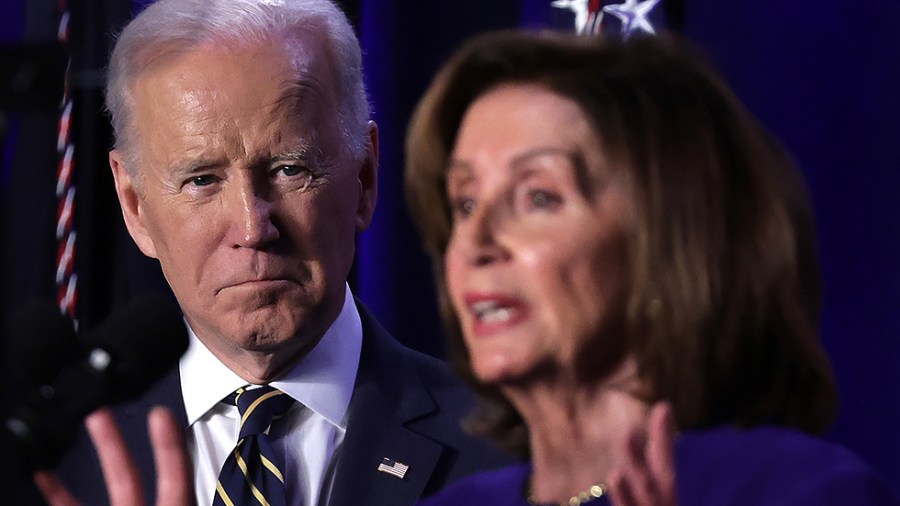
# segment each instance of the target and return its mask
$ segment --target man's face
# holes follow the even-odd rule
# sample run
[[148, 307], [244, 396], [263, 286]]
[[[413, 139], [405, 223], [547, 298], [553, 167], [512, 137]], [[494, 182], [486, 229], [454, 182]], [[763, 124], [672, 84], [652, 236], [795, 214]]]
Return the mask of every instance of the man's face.
[[342, 308], [345, 283], [353, 260], [355, 236], [368, 225], [374, 207], [376, 140], [374, 124], [371, 128], [372, 143], [363, 160], [354, 160], [347, 152], [338, 122], [338, 103], [334, 74], [322, 44], [309, 37], [304, 58], [291, 64], [279, 42], [233, 47], [210, 45], [157, 62], [143, 72], [132, 87], [140, 180], [132, 181], [124, 171], [124, 155], [113, 150], [110, 159], [123, 212], [131, 235], [145, 254], [157, 259], [196, 335], [219, 359], [248, 381], [265, 381], [276, 377], [314, 346]]

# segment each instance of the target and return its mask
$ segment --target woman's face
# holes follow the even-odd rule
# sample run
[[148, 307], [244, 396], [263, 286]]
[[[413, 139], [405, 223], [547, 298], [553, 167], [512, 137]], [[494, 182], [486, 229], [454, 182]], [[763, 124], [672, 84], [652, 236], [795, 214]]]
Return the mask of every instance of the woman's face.
[[620, 343], [620, 336], [612, 335], [620, 318], [627, 275], [623, 224], [629, 208], [623, 185], [609, 171], [597, 136], [577, 103], [536, 85], [510, 84], [491, 90], [472, 103], [462, 121], [447, 173], [448, 194], [453, 210], [453, 226], [445, 258], [448, 289], [458, 317], [476, 376], [485, 382], [513, 382], [577, 367], [579, 354]]

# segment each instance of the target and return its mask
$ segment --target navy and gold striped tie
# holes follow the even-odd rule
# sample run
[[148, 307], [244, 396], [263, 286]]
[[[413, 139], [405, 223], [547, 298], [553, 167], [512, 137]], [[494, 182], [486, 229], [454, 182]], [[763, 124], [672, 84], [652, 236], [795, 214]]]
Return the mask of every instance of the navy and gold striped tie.
[[224, 463], [218, 479], [213, 506], [244, 506], [260, 504], [266, 506], [285, 506], [286, 500], [283, 471], [284, 467], [283, 459], [272, 444], [268, 433], [273, 421], [284, 415], [294, 402], [292, 398], [281, 391], [267, 385], [259, 388], [250, 389], [240, 388], [226, 400], [237, 405], [241, 418], [241, 428], [237, 444]]

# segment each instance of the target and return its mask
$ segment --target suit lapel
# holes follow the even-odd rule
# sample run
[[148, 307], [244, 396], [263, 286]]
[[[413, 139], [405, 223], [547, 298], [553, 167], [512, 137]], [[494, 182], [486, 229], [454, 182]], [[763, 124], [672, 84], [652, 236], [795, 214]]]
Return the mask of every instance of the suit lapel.
[[[410, 351], [397, 344], [358, 301], [363, 327], [363, 343], [357, 380], [349, 408], [349, 422], [344, 442], [341, 448], [329, 506], [354, 506], [358, 504], [400, 506], [412, 505], [418, 500], [430, 478], [443, 450], [441, 445], [408, 429], [406, 423], [435, 411], [437, 407], [417, 373], [403, 357]], [[386, 457], [409, 467], [402, 479], [377, 469]]]
[[181, 426], [187, 428], [187, 417], [184, 405], [180, 381], [179, 367], [177, 363], [168, 373], [159, 380], [137, 400], [123, 405], [118, 411], [122, 419], [135, 420], [137, 416], [145, 418], [153, 406], [164, 406], [168, 408]]

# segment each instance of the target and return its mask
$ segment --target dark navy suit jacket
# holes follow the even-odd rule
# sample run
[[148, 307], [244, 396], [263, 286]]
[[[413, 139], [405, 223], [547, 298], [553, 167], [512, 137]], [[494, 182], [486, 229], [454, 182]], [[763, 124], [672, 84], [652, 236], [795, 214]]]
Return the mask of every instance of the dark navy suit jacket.
[[[467, 474], [508, 464], [510, 460], [483, 440], [466, 435], [460, 428], [459, 421], [471, 408], [472, 395], [443, 362], [402, 346], [387, 333], [361, 303], [357, 302], [362, 321], [363, 339], [359, 369], [349, 408], [350, 415], [344, 441], [338, 452], [336, 472], [329, 505], [334, 506], [412, 506], [418, 499]], [[165, 405], [187, 426], [177, 367], [138, 400], [115, 409], [123, 432], [140, 469], [147, 497], [154, 497], [155, 480], [152, 453], [146, 430], [146, 414], [153, 405]], [[107, 504], [106, 491], [95, 452], [86, 435], [82, 434], [73, 450], [62, 462], [59, 471], [63, 479], [77, 497], [86, 505]], [[408, 465], [409, 469], [402, 479], [377, 470], [385, 457]]]

